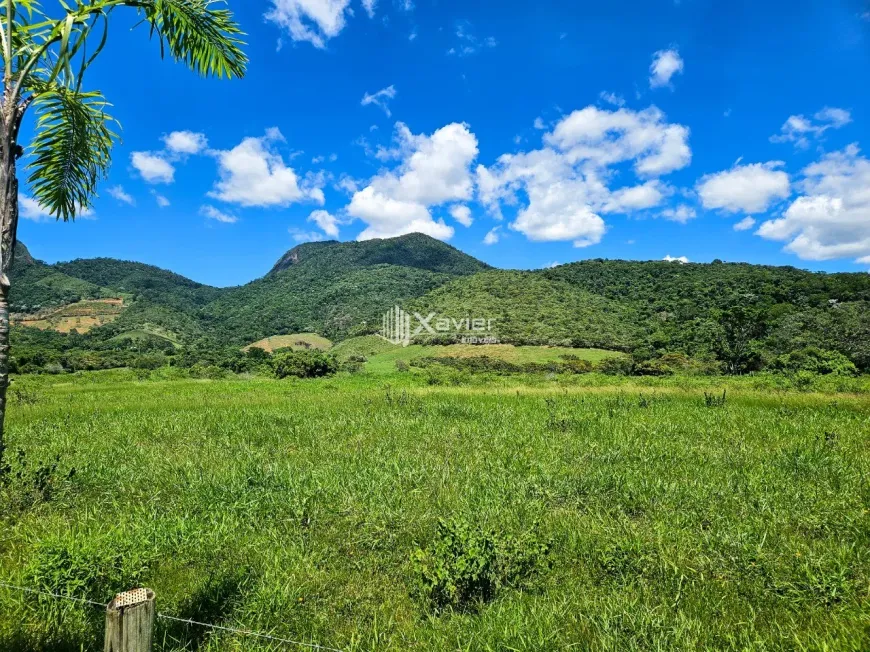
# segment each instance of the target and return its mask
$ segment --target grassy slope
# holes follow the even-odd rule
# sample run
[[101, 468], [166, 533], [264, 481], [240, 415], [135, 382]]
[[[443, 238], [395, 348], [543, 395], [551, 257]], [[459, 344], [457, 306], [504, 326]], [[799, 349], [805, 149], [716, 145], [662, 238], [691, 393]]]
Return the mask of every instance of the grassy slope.
[[298, 333], [300, 334], [282, 335], [267, 337], [252, 343], [245, 347], [245, 349], [256, 347], [264, 350], [270, 352], [283, 348], [290, 348], [294, 350], [305, 349], [307, 344], [309, 348], [320, 350], [328, 350], [333, 345], [329, 340], [315, 333]]
[[335, 355], [340, 359], [346, 359], [351, 356], [359, 356], [370, 357], [382, 353], [392, 351], [398, 347], [375, 335], [366, 335], [346, 339], [335, 344], [331, 349], [331, 353]]
[[[72, 482], [60, 484], [53, 500], [13, 515], [15, 527], [0, 527], [0, 577], [105, 602], [115, 592], [142, 582], [158, 591], [161, 611], [343, 648], [392, 650], [512, 649], [685, 650], [712, 649], [867, 649], [870, 580], [868, 499], [870, 404], [867, 399], [797, 395], [742, 394], [711, 410], [696, 392], [566, 391], [555, 386], [499, 392], [486, 388], [425, 389], [351, 378], [316, 382], [248, 381], [22, 385], [29, 398], [10, 407], [10, 446], [25, 446], [34, 460], [61, 456], [61, 469], [79, 468]], [[411, 551], [434, 541], [437, 519], [461, 516], [506, 536], [533, 528], [552, 540], [551, 567], [525, 591], [505, 590], [476, 614], [431, 616], [414, 591]], [[68, 604], [60, 613], [0, 590], [0, 649], [97, 649], [103, 620], [99, 610]], [[212, 650], [267, 650], [267, 644], [216, 631], [192, 642], [193, 630], [158, 621], [158, 651], [208, 644]]]

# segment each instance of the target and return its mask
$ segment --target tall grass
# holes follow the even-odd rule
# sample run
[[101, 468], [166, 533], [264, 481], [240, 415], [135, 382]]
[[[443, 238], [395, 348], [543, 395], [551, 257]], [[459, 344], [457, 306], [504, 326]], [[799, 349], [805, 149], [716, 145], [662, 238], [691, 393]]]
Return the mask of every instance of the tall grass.
[[[310, 381], [136, 381], [117, 372], [61, 381], [21, 379], [10, 408], [9, 445], [26, 450], [25, 468], [0, 490], [0, 579], [100, 601], [140, 583], [155, 589], [162, 612], [352, 650], [699, 650], [865, 650], [870, 648], [870, 398], [753, 387], [751, 380], [617, 381], [596, 376], [549, 380], [506, 378], [490, 384], [427, 386], [413, 374]], [[98, 650], [103, 616], [98, 610], [0, 590], [0, 650]], [[157, 650], [283, 650], [275, 644], [159, 621]], [[56, 463], [50, 492], [33, 494], [31, 485], [39, 468]], [[727, 387], [727, 399], [709, 408], [703, 393]], [[469, 576], [464, 558], [481, 571]]]

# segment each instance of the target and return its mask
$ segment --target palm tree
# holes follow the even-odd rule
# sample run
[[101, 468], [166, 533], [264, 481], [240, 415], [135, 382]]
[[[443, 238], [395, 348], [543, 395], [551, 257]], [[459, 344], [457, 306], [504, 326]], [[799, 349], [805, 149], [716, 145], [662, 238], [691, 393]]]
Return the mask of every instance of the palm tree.
[[240, 38], [243, 34], [221, 0], [57, 0], [66, 13], [54, 18], [45, 14], [36, 0], [0, 0], [0, 47], [3, 65], [3, 94], [0, 100], [0, 472], [3, 468], [4, 439], [3, 435], [9, 367], [9, 278], [16, 242], [19, 188], [17, 168], [24, 151], [18, 140], [21, 122], [30, 108], [36, 113], [35, 135], [29, 149], [28, 182], [32, 194], [42, 207], [58, 219], [69, 220], [89, 207], [99, 182], [108, 170], [112, 145], [115, 139], [114, 120], [106, 112], [109, 105], [99, 91], [84, 91], [82, 85], [86, 72], [106, 44], [111, 13], [120, 7], [134, 8], [160, 45], [161, 57], [167, 53], [203, 76], [243, 77], [247, 63]]

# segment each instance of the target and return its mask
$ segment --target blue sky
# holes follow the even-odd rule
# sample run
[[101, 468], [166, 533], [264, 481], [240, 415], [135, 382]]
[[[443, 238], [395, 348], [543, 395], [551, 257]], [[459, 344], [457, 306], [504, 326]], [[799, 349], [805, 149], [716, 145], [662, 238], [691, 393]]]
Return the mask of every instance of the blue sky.
[[243, 80], [200, 79], [181, 65], [163, 59], [132, 12], [115, 14], [108, 46], [90, 72], [86, 87], [104, 92], [123, 128], [110, 172], [87, 219], [57, 224], [23, 195], [19, 237], [37, 257], [50, 262], [103, 255], [152, 263], [213, 285], [238, 285], [264, 274], [283, 252], [303, 240], [386, 237], [420, 229], [499, 267], [532, 268], [590, 258], [722, 260], [793, 265], [813, 270], [866, 271], [870, 268], [870, 92], [870, 5], [860, 2], [716, 2], [712, 0], [615, 0], [608, 3], [421, 0], [229, 0], [248, 38], [249, 70]]

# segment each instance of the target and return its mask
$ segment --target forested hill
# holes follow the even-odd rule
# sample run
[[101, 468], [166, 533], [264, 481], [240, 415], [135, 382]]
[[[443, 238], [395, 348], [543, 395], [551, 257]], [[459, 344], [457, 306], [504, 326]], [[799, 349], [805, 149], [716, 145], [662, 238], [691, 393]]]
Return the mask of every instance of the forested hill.
[[102, 288], [83, 279], [62, 273], [56, 266], [46, 264], [33, 258], [25, 245], [19, 242], [16, 246], [11, 274], [10, 311], [24, 313], [36, 312], [46, 307], [55, 307], [86, 299], [98, 298], [102, 296]]
[[221, 289], [196, 282], [178, 274], [151, 265], [108, 258], [97, 258], [93, 259], [81, 259], [59, 263], [53, 266], [60, 273], [89, 282], [100, 287], [110, 288], [116, 292], [133, 295], [137, 298], [181, 309], [200, 308], [217, 298], [222, 293]]
[[643, 359], [674, 351], [707, 359], [730, 360], [739, 366], [751, 368], [768, 359], [811, 346], [844, 354], [861, 368], [870, 368], [870, 274], [835, 274], [813, 273], [793, 268], [724, 263], [698, 264], [652, 261], [647, 262], [591, 260], [530, 272], [495, 270], [457, 279], [419, 298], [411, 306], [416, 310], [448, 315], [475, 315], [495, 318], [498, 339], [518, 344], [540, 345], [587, 346], [630, 351]]
[[123, 346], [133, 332], [139, 348], [145, 335], [178, 347], [208, 340], [211, 346], [238, 346], [272, 335], [314, 331], [335, 341], [376, 331], [384, 311], [397, 304], [416, 311], [432, 311], [448, 316], [486, 316], [496, 321], [499, 339], [510, 343], [601, 347], [631, 352], [644, 359], [675, 351], [705, 359], [729, 360], [733, 368], [751, 368], [779, 356], [811, 347], [838, 352], [863, 369], [870, 368], [870, 274], [817, 274], [793, 268], [716, 262], [709, 264], [591, 260], [530, 272], [497, 270], [446, 244], [418, 233], [397, 238], [348, 243], [324, 242], [303, 244], [286, 252], [267, 275], [244, 286], [222, 289], [209, 287], [153, 266], [104, 258], [47, 265], [31, 257], [21, 245], [12, 271], [12, 311], [30, 313], [87, 299], [124, 297], [124, 309], [110, 321], [93, 327], [77, 346]]
[[49, 265], [33, 258], [25, 245], [18, 242], [12, 270], [11, 303], [13, 312], [33, 312], [41, 309], [60, 306], [80, 300], [127, 296], [185, 309], [202, 306], [216, 298], [222, 290], [195, 282], [175, 273], [142, 263], [105, 258], [81, 259]]
[[398, 303], [402, 304], [421, 296], [451, 280], [489, 269], [488, 265], [442, 242], [421, 234], [410, 234], [396, 238], [344, 243], [334, 242], [307, 243], [296, 247], [285, 254], [265, 277], [244, 286], [227, 290], [216, 300], [204, 308], [203, 313], [211, 328], [227, 341], [246, 343], [270, 335], [297, 332], [317, 332], [334, 340], [370, 332], [385, 310]]
[[241, 287], [219, 289], [198, 283], [172, 272], [140, 263], [103, 258], [67, 262], [48, 265], [35, 259], [20, 244], [12, 275], [11, 305], [13, 313], [41, 316], [82, 301], [124, 298], [126, 308], [109, 323], [91, 329], [88, 338], [113, 340], [130, 332], [156, 334], [161, 338], [169, 337], [174, 342], [189, 342], [209, 335], [220, 343], [245, 344], [266, 336], [304, 331], [320, 332], [336, 339], [367, 330], [392, 305], [413, 299], [455, 278], [489, 269], [487, 265], [444, 243], [420, 234], [411, 234], [398, 238], [344, 243], [334, 242], [306, 243], [287, 252], [266, 276]]
[[595, 259], [554, 267], [540, 272], [544, 277], [565, 282], [614, 300], [631, 302], [646, 306], [650, 312], [676, 309], [683, 315], [697, 313], [744, 298], [749, 294], [766, 303], [822, 306], [833, 300], [842, 302], [870, 300], [870, 275], [863, 273], [814, 273], [787, 266], [779, 267], [715, 261], [709, 264], [682, 264], [674, 262], [654, 261], [645, 262]]

